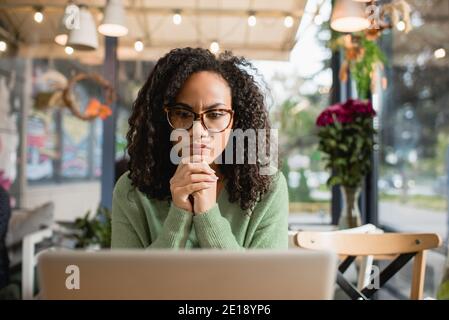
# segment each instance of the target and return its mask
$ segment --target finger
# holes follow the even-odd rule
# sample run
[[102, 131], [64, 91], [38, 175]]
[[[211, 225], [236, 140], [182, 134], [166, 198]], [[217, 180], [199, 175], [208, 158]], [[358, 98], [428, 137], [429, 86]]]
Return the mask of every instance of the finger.
[[198, 182], [200, 183], [196, 183], [190, 184], [182, 188], [186, 193], [191, 194], [205, 189], [209, 189], [213, 187], [215, 183], [211, 182]]
[[[214, 170], [213, 170], [206, 164], [193, 163], [189, 163], [178, 170], [170, 180], [170, 185], [174, 186], [179, 185], [177, 186], [182, 186], [194, 182], [199, 182], [202, 180], [212, 181], [214, 182], [218, 180]], [[193, 178], [199, 178], [199, 180], [195, 179], [194, 181], [190, 180], [192, 175], [198, 175], [198, 174], [203, 176], [196, 176]], [[209, 179], [204, 179], [203, 180], [204, 176], [209, 176]]]
[[200, 158], [197, 157], [199, 156], [187, 156], [182, 158], [181, 158], [180, 162], [176, 169], [175, 174], [182, 171], [183, 172], [186, 170], [182, 168], [186, 167], [184, 166], [191, 163], [202, 162]]
[[183, 166], [184, 165], [192, 162], [195, 162], [191, 160], [191, 156], [189, 154], [185, 155], [184, 156], [184, 152], [181, 156], [181, 159], [179, 163], [175, 172], [175, 173], [181, 170]]
[[215, 171], [206, 163], [188, 163], [184, 165], [183, 165], [179, 172], [180, 177], [181, 176], [185, 176], [194, 173], [204, 173], [214, 175]]
[[213, 175], [209, 174], [192, 174], [185, 180], [189, 180], [187, 182], [191, 183], [204, 182], [215, 182], [219, 179], [218, 178], [214, 173]]
[[191, 162], [196, 163], [206, 163], [204, 159], [206, 158], [202, 155], [195, 154], [197, 155], [192, 155], [190, 158]]
[[177, 178], [175, 179], [173, 178], [170, 180], [171, 188], [183, 187], [193, 183], [206, 182], [214, 183], [218, 181], [219, 178], [214, 174], [187, 174], [185, 177], [181, 178]]
[[182, 164], [195, 163], [206, 163], [201, 155], [193, 155], [191, 156], [182, 158], [181, 161]]

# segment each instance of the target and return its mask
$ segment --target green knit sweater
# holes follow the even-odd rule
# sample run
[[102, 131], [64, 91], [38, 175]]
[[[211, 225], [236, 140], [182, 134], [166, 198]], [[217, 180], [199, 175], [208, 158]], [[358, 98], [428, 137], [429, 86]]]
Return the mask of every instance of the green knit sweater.
[[177, 207], [170, 201], [162, 201], [149, 198], [132, 186], [127, 172], [118, 181], [113, 192], [112, 223], [112, 248], [217, 248], [239, 250], [249, 248], [263, 248], [288, 249], [288, 191], [285, 178], [279, 170], [273, 181], [271, 189], [256, 205], [250, 217], [237, 204], [229, 202], [226, 188], [222, 189], [215, 205], [209, 211], [196, 215]]

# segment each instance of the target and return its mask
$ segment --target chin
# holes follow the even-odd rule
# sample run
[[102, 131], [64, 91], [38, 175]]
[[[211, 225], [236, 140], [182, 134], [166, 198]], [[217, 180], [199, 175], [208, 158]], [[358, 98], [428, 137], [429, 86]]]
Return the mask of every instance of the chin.
[[200, 152], [198, 151], [191, 151], [191, 156], [196, 155], [200, 155], [202, 160], [208, 164], [210, 164], [209, 165], [213, 163], [215, 158], [213, 156], [212, 152], [209, 150], [205, 150]]
[[213, 164], [213, 163], [215, 159], [214, 157], [207, 155], [205, 155], [204, 158], [203, 158], [206, 163], [210, 165]]

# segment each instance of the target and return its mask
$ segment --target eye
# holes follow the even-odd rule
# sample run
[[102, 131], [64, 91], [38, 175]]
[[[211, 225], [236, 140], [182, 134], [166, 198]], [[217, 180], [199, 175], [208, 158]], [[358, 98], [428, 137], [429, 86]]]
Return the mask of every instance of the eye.
[[224, 116], [225, 116], [226, 113], [222, 111], [212, 111], [207, 113], [207, 118], [211, 119], [212, 120], [218, 119]]
[[176, 109], [172, 112], [174, 112], [174, 116], [185, 119], [193, 117], [192, 116], [191, 112], [181, 109]]

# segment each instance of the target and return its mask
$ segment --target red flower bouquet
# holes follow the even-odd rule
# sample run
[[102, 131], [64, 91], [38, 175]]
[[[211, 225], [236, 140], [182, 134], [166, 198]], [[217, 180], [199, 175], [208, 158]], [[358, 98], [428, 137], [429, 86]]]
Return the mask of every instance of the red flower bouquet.
[[344, 204], [344, 213], [345, 221], [339, 223], [341, 227], [353, 227], [359, 225], [359, 220], [355, 219], [357, 211], [356, 202], [360, 187], [364, 177], [369, 172], [371, 163], [371, 154], [373, 149], [376, 132], [373, 126], [373, 118], [376, 114], [372, 106], [371, 102], [351, 99], [344, 103], [332, 105], [324, 110], [317, 118], [316, 124], [319, 128], [319, 150], [326, 154], [326, 166], [331, 172], [331, 176], [327, 182], [329, 186], [336, 185], [341, 186], [343, 196], [346, 202]]
[[342, 123], [349, 123], [353, 122], [356, 117], [367, 117], [371, 118], [375, 116], [375, 112], [370, 101], [366, 102], [351, 99], [346, 102], [342, 104], [336, 104], [329, 107], [322, 112], [317, 119], [316, 124], [321, 127], [334, 124], [335, 121]]

